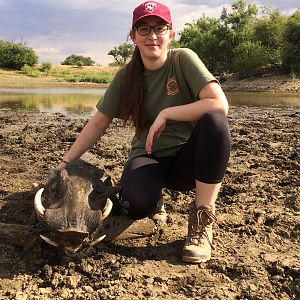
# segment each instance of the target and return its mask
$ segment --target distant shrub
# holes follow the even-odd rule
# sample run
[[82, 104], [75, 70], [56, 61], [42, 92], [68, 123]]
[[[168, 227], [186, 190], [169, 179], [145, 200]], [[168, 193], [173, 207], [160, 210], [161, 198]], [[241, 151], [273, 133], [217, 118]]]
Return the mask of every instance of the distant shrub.
[[46, 74], [47, 76], [52, 68], [52, 64], [49, 62], [44, 62], [40, 67], [40, 71], [47, 73]]
[[38, 63], [38, 57], [37, 55], [32, 48], [26, 47], [24, 44], [20, 43], [16, 43], [0, 40], [0, 67], [10, 69], [17, 70], [21, 70], [23, 66], [28, 65], [28, 66], [32, 66]]
[[85, 74], [87, 75], [82, 75], [79, 80], [81, 82], [89, 82], [98, 83], [102, 83], [106, 84], [111, 82], [113, 76], [109, 74]]
[[38, 70], [37, 69], [33, 67], [28, 65], [24, 65], [21, 70], [24, 74], [35, 77], [38, 77], [40, 75]]
[[64, 77], [66, 81], [71, 82], [87, 82], [98, 83], [102, 83], [106, 84], [111, 82], [113, 77], [114, 77], [114, 74], [100, 73], [95, 72], [91, 72], [83, 71], [84, 72], [74, 73], [67, 73], [63, 74], [63, 78]]
[[92, 66], [96, 63], [89, 57], [85, 57], [81, 55], [77, 55], [73, 54], [69, 56], [62, 62], [60, 63], [63, 65], [72, 65], [80, 67], [85, 66]]

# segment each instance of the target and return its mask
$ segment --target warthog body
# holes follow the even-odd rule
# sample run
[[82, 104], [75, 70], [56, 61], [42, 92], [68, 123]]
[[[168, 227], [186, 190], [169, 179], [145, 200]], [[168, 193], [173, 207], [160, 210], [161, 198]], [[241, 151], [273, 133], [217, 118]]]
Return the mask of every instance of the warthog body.
[[121, 187], [113, 187], [109, 178], [101, 182], [103, 172], [96, 167], [82, 160], [74, 160], [68, 164], [66, 168], [60, 171], [56, 170], [52, 171], [49, 177], [48, 183], [36, 193], [34, 202], [35, 208], [39, 221], [46, 226], [49, 230], [48, 236], [40, 235], [46, 242], [60, 248], [69, 253], [75, 253], [85, 248], [100, 242], [105, 236], [99, 236], [103, 221], [110, 213], [113, 204], [111, 199], [115, 198]]

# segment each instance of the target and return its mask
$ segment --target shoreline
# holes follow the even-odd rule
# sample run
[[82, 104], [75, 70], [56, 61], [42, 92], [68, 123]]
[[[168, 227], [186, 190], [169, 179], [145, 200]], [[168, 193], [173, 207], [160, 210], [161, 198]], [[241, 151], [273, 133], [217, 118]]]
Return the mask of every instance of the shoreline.
[[[272, 75], [268, 76], [251, 78], [240, 80], [230, 77], [226, 80], [221, 82], [221, 86], [225, 92], [266, 92], [271, 93], [294, 94], [300, 94], [300, 79], [294, 77], [294, 79], [287, 75]], [[5, 71], [4, 73], [0, 71], [0, 88], [16, 88], [20, 89], [29, 88], [76, 88], [80, 89], [87, 88], [91, 89], [106, 88], [109, 84], [103, 84], [84, 82], [73, 83], [64, 81], [59, 81], [53, 76], [46, 76], [34, 77], [21, 74], [17, 74], [13, 72]]]
[[237, 80], [232, 77], [220, 84], [225, 92], [234, 92], [232, 91], [241, 92], [263, 92], [270, 93], [293, 94], [300, 94], [300, 79], [296, 78], [292, 78], [287, 75], [269, 75], [269, 76], [249, 78], [240, 80]]

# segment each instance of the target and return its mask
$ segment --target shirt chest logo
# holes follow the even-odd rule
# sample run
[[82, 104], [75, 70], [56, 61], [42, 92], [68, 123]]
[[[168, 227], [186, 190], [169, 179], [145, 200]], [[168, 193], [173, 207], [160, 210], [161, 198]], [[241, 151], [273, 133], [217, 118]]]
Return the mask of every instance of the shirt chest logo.
[[179, 91], [179, 87], [176, 79], [175, 78], [172, 78], [168, 79], [166, 87], [167, 93], [169, 95], [176, 95]]

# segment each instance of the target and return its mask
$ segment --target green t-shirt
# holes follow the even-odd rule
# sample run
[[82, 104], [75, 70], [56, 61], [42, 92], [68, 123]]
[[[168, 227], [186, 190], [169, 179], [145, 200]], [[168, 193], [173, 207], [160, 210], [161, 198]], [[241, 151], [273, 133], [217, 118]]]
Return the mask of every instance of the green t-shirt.
[[[141, 155], [146, 154], [145, 149], [145, 143], [149, 129], [159, 112], [163, 109], [172, 106], [176, 106], [191, 103], [197, 100], [197, 95], [204, 85], [211, 81], [216, 81], [215, 77], [209, 72], [196, 53], [189, 49], [183, 48], [169, 50], [167, 59], [163, 66], [158, 69], [153, 71], [145, 70], [143, 75], [145, 90], [145, 102], [146, 124], [142, 138], [140, 140], [135, 136], [132, 141], [132, 148], [129, 155], [129, 159]], [[159, 139], [154, 141], [152, 148], [152, 154], [158, 157], [173, 156], [189, 138], [194, 127], [194, 123], [190, 122], [167, 121], [167, 124]], [[97, 109], [103, 113], [111, 117], [119, 117], [122, 89], [122, 81], [124, 77], [124, 70], [120, 70], [116, 75], [102, 98], [97, 105]]]

